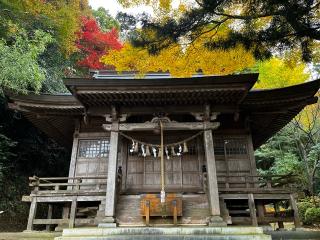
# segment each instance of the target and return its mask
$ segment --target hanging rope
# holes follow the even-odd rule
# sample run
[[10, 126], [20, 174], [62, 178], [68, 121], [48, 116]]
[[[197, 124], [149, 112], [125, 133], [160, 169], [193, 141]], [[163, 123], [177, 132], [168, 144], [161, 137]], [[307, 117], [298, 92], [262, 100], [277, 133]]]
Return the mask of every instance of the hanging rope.
[[[183, 144], [192, 140], [202, 134], [203, 134], [204, 131], [201, 131], [193, 135], [192, 136], [178, 142], [171, 143], [167, 144], [163, 144], [163, 147], [171, 147]], [[154, 144], [145, 142], [135, 139], [128, 135], [122, 132], [119, 132], [119, 134], [127, 139], [145, 146], [156, 147], [160, 148], [161, 146], [161, 144]]]
[[164, 142], [163, 129], [163, 125], [161, 120], [159, 123], [160, 124], [161, 138], [161, 147], [160, 145], [161, 153], [161, 157], [160, 155], [161, 163], [161, 190], [160, 194], [161, 198], [161, 203], [164, 203], [165, 201], [165, 182], [164, 161]]

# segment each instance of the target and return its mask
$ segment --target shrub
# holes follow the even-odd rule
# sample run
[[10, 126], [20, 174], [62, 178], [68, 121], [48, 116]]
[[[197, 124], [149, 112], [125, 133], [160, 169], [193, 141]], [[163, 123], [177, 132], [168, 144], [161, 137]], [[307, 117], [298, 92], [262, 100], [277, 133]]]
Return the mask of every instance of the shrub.
[[298, 208], [300, 219], [303, 224], [307, 224], [305, 217], [305, 214], [307, 210], [314, 207], [314, 204], [308, 201], [302, 201], [304, 202], [300, 202], [296, 205], [298, 205]]
[[312, 207], [313, 208], [308, 208], [306, 211], [304, 216], [306, 224], [319, 224], [320, 222], [320, 208]]

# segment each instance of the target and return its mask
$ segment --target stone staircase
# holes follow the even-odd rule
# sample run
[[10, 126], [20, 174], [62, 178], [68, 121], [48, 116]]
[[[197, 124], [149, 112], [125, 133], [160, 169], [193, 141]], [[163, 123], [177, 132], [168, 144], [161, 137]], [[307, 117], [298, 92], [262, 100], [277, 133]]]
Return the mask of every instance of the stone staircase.
[[64, 229], [61, 237], [55, 237], [55, 240], [122, 240], [136, 239], [134, 240], [158, 240], [162, 239], [175, 240], [198, 240], [202, 239], [209, 240], [217, 240], [215, 239], [224, 240], [271, 240], [271, 236], [264, 234], [262, 228], [256, 227], [193, 227], [188, 227], [153, 227], [149, 228], [143, 227], [129, 227], [107, 228], [86, 228]]

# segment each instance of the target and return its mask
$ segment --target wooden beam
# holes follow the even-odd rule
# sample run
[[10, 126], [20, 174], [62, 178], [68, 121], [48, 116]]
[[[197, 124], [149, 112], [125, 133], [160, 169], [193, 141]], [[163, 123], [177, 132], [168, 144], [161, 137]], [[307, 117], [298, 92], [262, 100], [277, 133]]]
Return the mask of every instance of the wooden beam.
[[[141, 106], [129, 107], [121, 106], [118, 108], [119, 116], [125, 114], [132, 115], [151, 114], [161, 112], [169, 114], [184, 114], [197, 113], [202, 114], [204, 110], [202, 105], [186, 105], [164, 106]], [[109, 106], [89, 106], [87, 112], [90, 116], [99, 116], [104, 117], [108, 114], [111, 114], [111, 110]], [[239, 109], [237, 105], [233, 104], [216, 104], [212, 107], [212, 111], [216, 112], [227, 113], [234, 113], [238, 109]]]
[[114, 121], [111, 126], [113, 127], [109, 130], [112, 130], [110, 136], [110, 149], [109, 153], [108, 170], [108, 175], [107, 184], [106, 195], [105, 216], [109, 219], [108, 221], [115, 222], [115, 217], [114, 219], [115, 213], [116, 200], [116, 196], [117, 170], [118, 148], [119, 142], [119, 123], [115, 121]]
[[[171, 130], [213, 130], [219, 127], [220, 123], [216, 122], [211, 123], [209, 122], [204, 123], [202, 122], [170, 122], [168, 123], [163, 123], [164, 129], [168, 131]], [[121, 131], [152, 131], [159, 128], [159, 123], [154, 123], [149, 122], [145, 123], [123, 123], [119, 124], [119, 126], [118, 130]], [[112, 129], [112, 124], [103, 124], [103, 128], [107, 131], [111, 131]]]
[[35, 219], [34, 222], [35, 225], [45, 225], [50, 226], [48, 225], [63, 224], [68, 224], [68, 219]]
[[[47, 219], [50, 220], [52, 219], [53, 205], [51, 204], [48, 205], [48, 210]], [[50, 231], [50, 224], [47, 224], [46, 227], [46, 231]]]
[[250, 211], [250, 215], [253, 227], [254, 226], [258, 226], [257, 218], [256, 214], [256, 210], [255, 206], [254, 197], [252, 193], [248, 194], [248, 203]]
[[[50, 193], [46, 195], [48, 196], [37, 196], [37, 202], [47, 202], [47, 203], [51, 202], [55, 203], [72, 202], [74, 194], [76, 193], [71, 193], [67, 195], [61, 194], [56, 194], [59, 196], [57, 196], [54, 194]], [[97, 194], [100, 194], [98, 195], [95, 193], [94, 192], [86, 194], [82, 193], [78, 194], [78, 198], [77, 201], [80, 202], [85, 202], [100, 201], [105, 199], [105, 191]]]
[[33, 222], [36, 216], [37, 205], [37, 201], [36, 197], [33, 197], [31, 203], [29, 211], [29, 215], [28, 219], [27, 228], [28, 231], [32, 231], [33, 229]]
[[71, 204], [70, 215], [69, 224], [69, 228], [74, 228], [75, 224], [76, 213], [77, 205], [77, 197], [73, 197], [72, 203]]
[[63, 208], [62, 209], [62, 219], [68, 219], [69, 218], [70, 208], [69, 204], [64, 204]]

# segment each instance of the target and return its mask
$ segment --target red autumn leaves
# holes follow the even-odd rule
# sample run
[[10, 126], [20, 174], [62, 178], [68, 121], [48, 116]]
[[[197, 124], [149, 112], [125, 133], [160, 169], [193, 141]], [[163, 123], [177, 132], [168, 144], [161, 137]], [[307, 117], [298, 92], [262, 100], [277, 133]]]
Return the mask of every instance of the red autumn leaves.
[[114, 28], [108, 32], [102, 32], [96, 20], [92, 18], [82, 17], [81, 22], [82, 27], [80, 32], [78, 32], [78, 37], [77, 46], [80, 51], [81, 56], [78, 62], [78, 66], [91, 69], [105, 69], [112, 68], [105, 65], [99, 61], [102, 56], [108, 53], [109, 50], [119, 50], [122, 48], [122, 44], [119, 39], [118, 31]]

